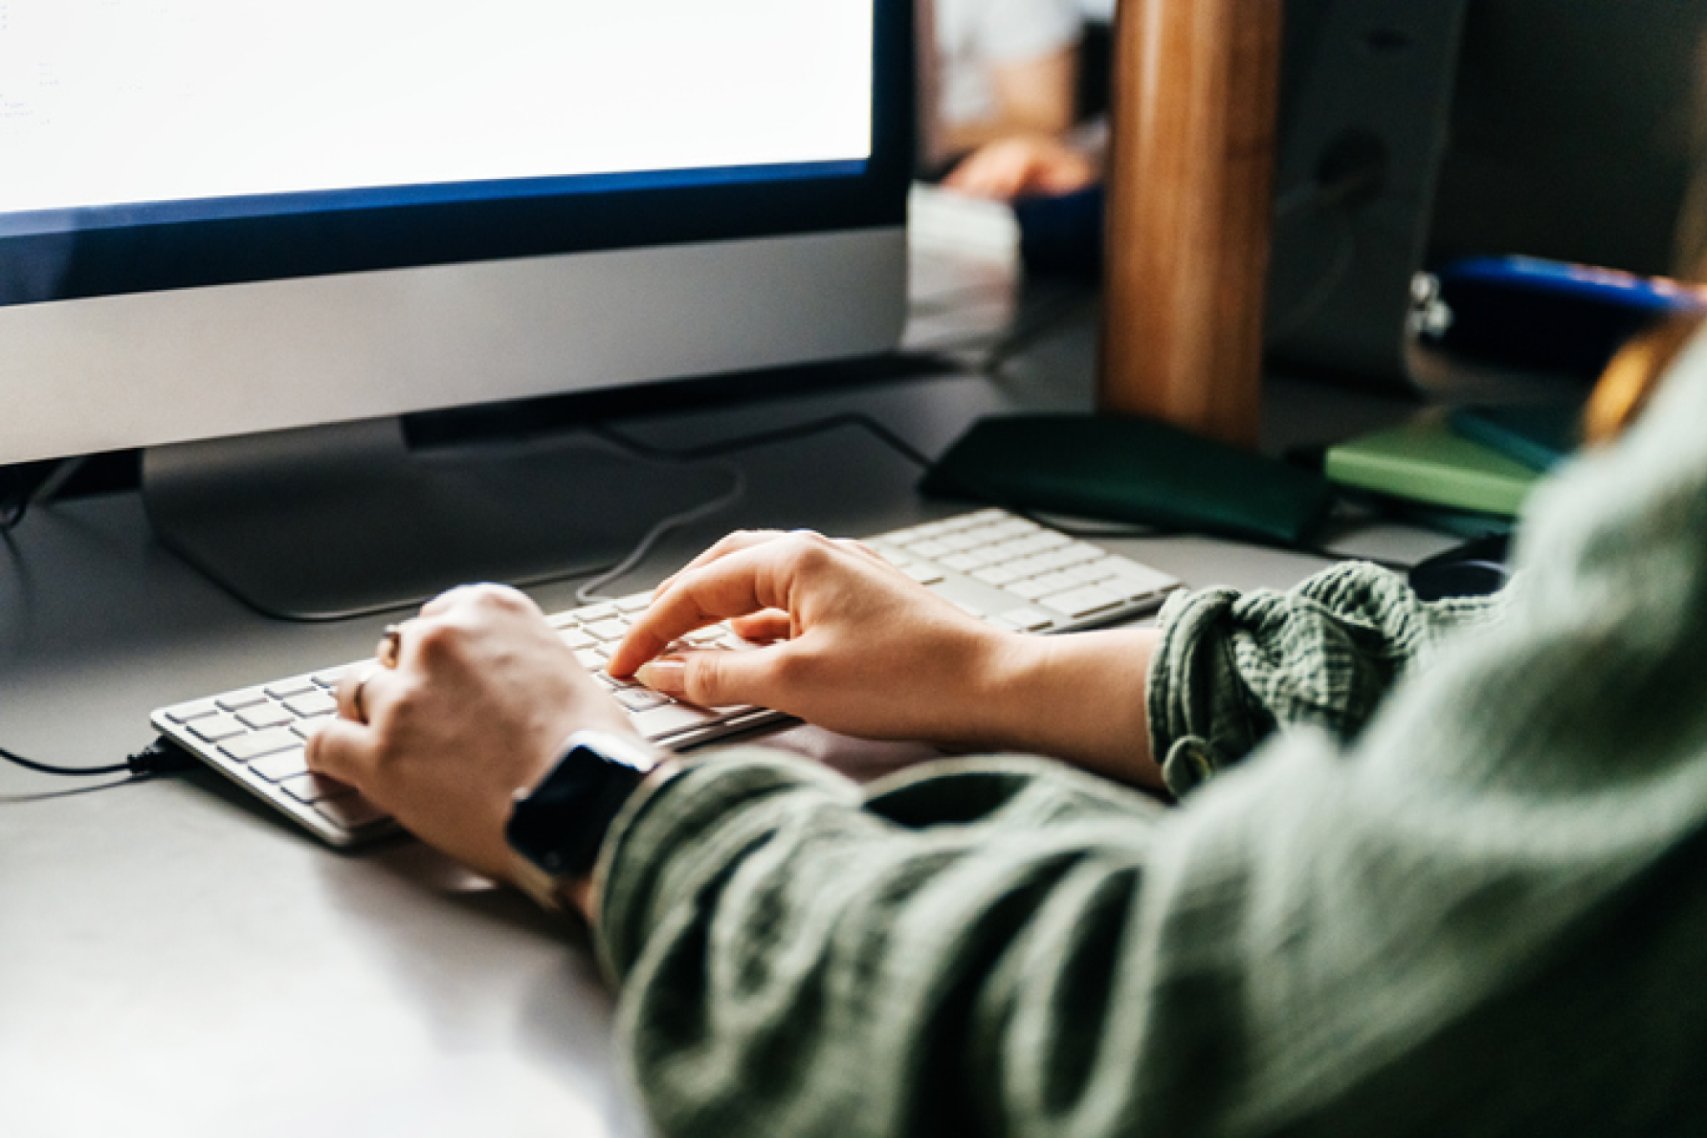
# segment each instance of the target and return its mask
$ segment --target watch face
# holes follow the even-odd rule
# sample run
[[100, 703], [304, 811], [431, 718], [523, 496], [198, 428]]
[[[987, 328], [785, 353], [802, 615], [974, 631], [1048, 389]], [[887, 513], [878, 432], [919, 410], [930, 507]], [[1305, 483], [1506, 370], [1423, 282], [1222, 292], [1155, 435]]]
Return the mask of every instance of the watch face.
[[613, 756], [585, 741], [575, 741], [542, 782], [515, 806], [505, 835], [514, 850], [553, 876], [581, 875], [591, 872], [606, 832], [628, 798], [644, 779], [647, 771], [630, 764], [625, 756]]

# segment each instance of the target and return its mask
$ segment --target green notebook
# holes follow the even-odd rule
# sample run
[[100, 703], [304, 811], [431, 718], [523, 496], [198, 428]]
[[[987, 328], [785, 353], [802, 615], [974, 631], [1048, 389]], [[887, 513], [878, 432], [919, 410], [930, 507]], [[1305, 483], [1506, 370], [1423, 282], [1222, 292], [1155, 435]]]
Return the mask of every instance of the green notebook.
[[1453, 410], [1449, 420], [1456, 433], [1505, 455], [1534, 470], [1546, 472], [1559, 465], [1581, 445], [1584, 408], [1581, 399], [1567, 403], [1530, 406], [1470, 406]]
[[1150, 420], [1131, 417], [1056, 414], [994, 417], [979, 421], [950, 448], [921, 484], [926, 492], [1011, 506], [1293, 544], [1303, 542], [1332, 505], [1332, 489], [1320, 476]]
[[1332, 482], [1414, 502], [1509, 517], [1516, 515], [1541, 475], [1535, 470], [1495, 450], [1458, 435], [1444, 417], [1432, 413], [1399, 427], [1371, 433], [1327, 449], [1323, 469]]

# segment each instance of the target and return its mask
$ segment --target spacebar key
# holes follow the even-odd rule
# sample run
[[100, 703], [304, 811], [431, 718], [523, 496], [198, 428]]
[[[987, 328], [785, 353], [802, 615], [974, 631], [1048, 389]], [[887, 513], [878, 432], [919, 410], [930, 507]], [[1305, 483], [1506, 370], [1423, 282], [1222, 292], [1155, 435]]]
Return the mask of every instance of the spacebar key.
[[1103, 610], [1113, 608], [1121, 604], [1125, 598], [1116, 592], [1096, 587], [1089, 587], [1042, 598], [1040, 603], [1046, 607], [1062, 613], [1072, 619], [1083, 618]]
[[645, 738], [653, 740], [704, 724], [718, 718], [716, 714], [688, 705], [674, 703], [628, 714], [635, 729]]

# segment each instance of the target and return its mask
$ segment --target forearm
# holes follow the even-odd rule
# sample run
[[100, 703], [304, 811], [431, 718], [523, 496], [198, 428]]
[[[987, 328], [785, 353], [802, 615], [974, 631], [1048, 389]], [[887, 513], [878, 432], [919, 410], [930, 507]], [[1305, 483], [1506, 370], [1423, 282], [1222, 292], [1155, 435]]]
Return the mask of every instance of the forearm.
[[994, 686], [989, 705], [990, 735], [971, 741], [986, 748], [1045, 754], [1116, 781], [1153, 789], [1162, 786], [1160, 767], [1151, 753], [1145, 691], [1160, 635], [1155, 629], [1119, 629], [1052, 637], [1020, 637], [1005, 659], [1005, 679]]
[[[1124, 885], [1087, 896], [1082, 885], [1114, 872], [1133, 885], [1150, 827], [1165, 811], [1142, 797], [1046, 763], [1000, 760], [942, 766], [891, 780], [873, 796], [809, 763], [749, 751], [711, 758], [638, 805], [612, 836], [601, 941], [608, 967], [623, 984], [622, 1026], [655, 1126], [666, 1134], [912, 1135], [981, 1129], [961, 1108], [1027, 1117], [1038, 1107], [1001, 1103], [1030, 1083], [1021, 1076], [1006, 1091], [998, 1086], [1005, 1016], [1015, 992], [998, 975], [1012, 948], [1032, 937], [1093, 938], [1124, 921], [1135, 891]], [[1101, 1017], [1093, 1003], [1057, 1016], [1049, 1031], [1082, 1038]], [[1055, 942], [1055, 968], [1072, 966], [1071, 944]], [[1076, 1062], [1065, 1047], [1051, 1061], [1064, 1070]], [[1029, 988], [1035, 1011], [1049, 1003], [1041, 988]]]

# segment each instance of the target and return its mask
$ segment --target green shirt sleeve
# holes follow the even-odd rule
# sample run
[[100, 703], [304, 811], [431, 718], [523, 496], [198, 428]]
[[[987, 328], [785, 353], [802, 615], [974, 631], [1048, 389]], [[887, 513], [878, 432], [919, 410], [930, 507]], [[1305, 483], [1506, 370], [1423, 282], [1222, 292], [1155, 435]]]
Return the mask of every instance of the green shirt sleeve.
[[1042, 760], [996, 759], [939, 764], [863, 790], [809, 763], [752, 750], [708, 757], [630, 804], [603, 850], [601, 948], [622, 989], [620, 1023], [637, 1088], [664, 1135], [1230, 1135], [1700, 1133], [1707, 1129], [1707, 1088], [1696, 1071], [1707, 1048], [1707, 992], [1698, 979], [1707, 921], [1707, 553], [1706, 348], [1698, 346], [1631, 439], [1539, 489], [1518, 553], [1526, 575], [1497, 623], [1443, 643], [1352, 736], [1337, 722], [1288, 729], [1173, 810]]
[[1359, 732], [1400, 677], [1427, 663], [1454, 632], [1493, 620], [1504, 605], [1504, 596], [1423, 602], [1399, 576], [1369, 563], [1347, 563], [1325, 570], [1287, 592], [1213, 589], [1175, 595], [1160, 614], [1163, 637], [1147, 692], [1151, 745], [1170, 790], [1181, 797], [1253, 750], [1279, 728], [1319, 727], [1348, 742]]

